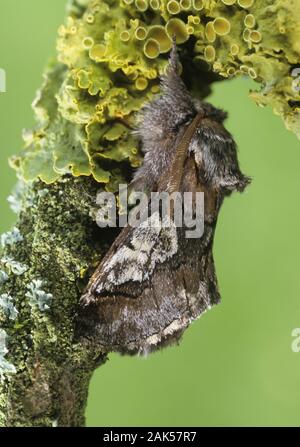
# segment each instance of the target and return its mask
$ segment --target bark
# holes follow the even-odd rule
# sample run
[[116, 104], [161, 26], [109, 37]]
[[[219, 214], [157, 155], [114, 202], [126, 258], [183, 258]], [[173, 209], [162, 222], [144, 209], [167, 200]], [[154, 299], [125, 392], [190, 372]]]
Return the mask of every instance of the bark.
[[[75, 180], [71, 176], [65, 178], [46, 188], [42, 182], [35, 182], [22, 191], [22, 210], [16, 226], [24, 240], [6, 245], [2, 257], [2, 262], [9, 258], [19, 265], [19, 273], [9, 275], [9, 279], [3, 286], [3, 290], [13, 296], [15, 308], [20, 312], [15, 320], [6, 319], [2, 326], [8, 335], [6, 360], [15, 367], [16, 373], [10, 374], [2, 381], [0, 422], [2, 426], [84, 426], [84, 414], [87, 398], [89, 381], [95, 368], [105, 361], [106, 355], [89, 341], [76, 338], [76, 317], [77, 307], [83, 284], [78, 278], [92, 265], [103, 249], [103, 239], [109, 244], [109, 235], [102, 234], [102, 243], [97, 229], [90, 216], [91, 198], [98, 186], [94, 183], [83, 179]], [[36, 280], [42, 280], [39, 298], [37, 290], [36, 301], [32, 297], [29, 285]], [[52, 296], [47, 302], [49, 309], [41, 310], [39, 306], [45, 294], [51, 292]], [[23, 274], [21, 266], [28, 268]], [[9, 269], [9, 262], [4, 265]], [[96, 240], [100, 241], [97, 247]]]

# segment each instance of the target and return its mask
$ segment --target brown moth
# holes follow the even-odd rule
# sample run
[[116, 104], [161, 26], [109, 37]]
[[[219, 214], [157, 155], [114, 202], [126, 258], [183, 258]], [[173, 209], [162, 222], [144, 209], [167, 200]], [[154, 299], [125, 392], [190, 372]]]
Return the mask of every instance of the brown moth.
[[[137, 133], [141, 140], [144, 157], [143, 165], [138, 169], [130, 186], [134, 190], [146, 192], [149, 196], [148, 212], [151, 204], [150, 192], [156, 191], [204, 193], [204, 231], [201, 238], [186, 238], [186, 228], [175, 226], [171, 207], [168, 215], [170, 226], [162, 226], [164, 216], [150, 213], [148, 219], [136, 227], [125, 226], [93, 274], [81, 300], [80, 325], [84, 333], [93, 335], [104, 349], [124, 353], [146, 353], [164, 345], [177, 341], [189, 324], [212, 306], [220, 302], [212, 251], [214, 234], [219, 211], [224, 198], [235, 190], [242, 192], [249, 182], [249, 178], [243, 175], [239, 168], [236, 145], [231, 134], [222, 126], [227, 114], [209, 104], [192, 98], [178, 74], [179, 62], [175, 45], [170, 57], [167, 75], [162, 79], [161, 94], [143, 109], [139, 128]], [[144, 225], [150, 220], [157, 220], [157, 226]]]

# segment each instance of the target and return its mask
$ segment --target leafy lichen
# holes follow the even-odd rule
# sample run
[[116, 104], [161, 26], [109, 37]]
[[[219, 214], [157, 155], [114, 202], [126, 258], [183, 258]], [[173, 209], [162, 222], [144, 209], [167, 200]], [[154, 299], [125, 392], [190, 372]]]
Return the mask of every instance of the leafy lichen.
[[9, 294], [5, 293], [0, 295], [0, 316], [1, 318], [1, 314], [5, 317], [9, 318], [10, 320], [14, 320], [16, 319], [18, 314], [18, 310], [16, 308], [13, 303], [13, 299]]
[[46, 310], [50, 309], [50, 305], [53, 298], [53, 295], [42, 290], [43, 282], [44, 281], [38, 280], [32, 280], [27, 286], [28, 292], [26, 292], [25, 296], [29, 299], [29, 303], [32, 308], [36, 308], [36, 307], [42, 312], [46, 311]]
[[4, 380], [7, 375], [16, 373], [16, 369], [15, 366], [6, 359], [5, 358], [8, 352], [6, 340], [7, 340], [7, 334], [4, 329], [0, 329], [0, 382]]
[[28, 266], [15, 260], [11, 257], [9, 256], [5, 256], [0, 259], [0, 262], [7, 270], [15, 275], [20, 276], [24, 274], [28, 269]]
[[125, 162], [132, 167], [137, 167], [141, 161], [138, 145], [132, 134], [135, 123], [135, 113], [159, 90], [159, 76], [164, 73], [172, 36], [176, 36], [184, 66], [183, 75], [188, 76], [197, 93], [202, 95], [198, 80], [202, 70], [214, 72], [224, 79], [242, 75], [256, 80], [260, 89], [251, 93], [252, 98], [260, 105], [270, 105], [283, 119], [287, 127], [292, 130], [300, 137], [300, 125], [299, 88], [295, 88], [295, 79], [291, 72], [300, 59], [300, 3], [295, 0], [140, 0], [89, 0], [72, 0], [69, 5], [69, 15], [65, 24], [59, 28], [58, 47], [58, 61], [54, 61], [46, 72], [44, 84], [34, 103], [38, 124], [35, 130], [26, 134], [26, 148], [12, 163], [26, 180], [40, 178], [47, 183], [52, 183], [64, 174], [91, 176], [111, 189], [117, 174], [113, 169], [113, 163]]
[[6, 245], [11, 245], [17, 242], [19, 242], [23, 240], [23, 238], [18, 228], [14, 227], [12, 230], [1, 235], [1, 244], [3, 248]]
[[2, 270], [0, 270], [0, 286], [4, 284], [4, 283], [8, 281], [8, 277], [7, 273]]

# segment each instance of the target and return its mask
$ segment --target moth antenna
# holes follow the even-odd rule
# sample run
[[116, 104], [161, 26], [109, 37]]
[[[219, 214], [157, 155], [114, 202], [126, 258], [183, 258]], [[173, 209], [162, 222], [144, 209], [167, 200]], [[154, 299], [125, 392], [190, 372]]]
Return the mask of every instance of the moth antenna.
[[180, 97], [179, 101], [181, 100], [190, 102], [190, 106], [192, 106], [192, 101], [189, 93], [183, 81], [180, 76], [180, 69], [181, 67], [179, 55], [176, 43], [176, 39], [173, 35], [173, 42], [169, 58], [169, 60], [165, 76], [162, 76], [161, 81], [162, 92], [166, 95], [173, 95], [176, 99], [176, 92]]

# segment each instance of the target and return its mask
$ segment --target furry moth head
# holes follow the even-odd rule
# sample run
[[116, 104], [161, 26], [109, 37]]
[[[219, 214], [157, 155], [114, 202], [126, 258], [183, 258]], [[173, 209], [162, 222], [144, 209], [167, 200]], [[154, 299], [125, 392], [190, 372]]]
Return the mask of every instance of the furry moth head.
[[241, 192], [249, 182], [249, 178], [243, 175], [239, 168], [236, 145], [230, 133], [224, 128], [223, 123], [227, 117], [227, 113], [206, 102], [193, 99], [178, 73], [179, 63], [176, 47], [174, 46], [171, 53], [167, 74], [161, 81], [161, 94], [143, 109], [140, 118], [140, 125], [137, 133], [142, 142], [142, 149], [144, 153], [144, 162], [142, 166], [136, 173], [134, 179], [138, 186], [152, 191], [160, 177], [166, 170], [169, 161], [170, 151], [161, 152], [166, 145], [176, 147], [176, 142], [184, 129], [198, 112], [203, 112], [203, 120], [194, 136], [190, 146], [190, 152], [194, 154], [197, 164], [201, 166], [202, 180], [215, 187], [223, 188], [225, 194], [235, 189]]
[[[81, 301], [79, 332], [85, 336], [91, 336], [104, 350], [125, 353], [149, 352], [177, 340], [191, 322], [220, 300], [212, 253], [213, 239], [219, 211], [223, 198], [234, 190], [243, 191], [250, 179], [241, 173], [238, 162], [236, 146], [232, 137], [223, 125], [226, 113], [205, 102], [193, 100], [178, 73], [179, 63], [175, 46], [171, 54], [167, 75], [162, 79], [161, 94], [142, 110], [137, 134], [141, 141], [144, 154], [144, 163], [136, 172], [131, 185], [135, 190], [148, 192], [168, 190], [171, 180], [180, 179], [175, 183], [181, 192], [203, 192], [205, 197], [204, 234], [200, 239], [187, 239], [183, 228], [176, 228], [172, 221], [169, 229], [157, 226], [154, 230], [141, 225], [136, 228], [128, 226], [123, 229], [91, 278]], [[151, 214], [150, 219], [158, 218]]]

